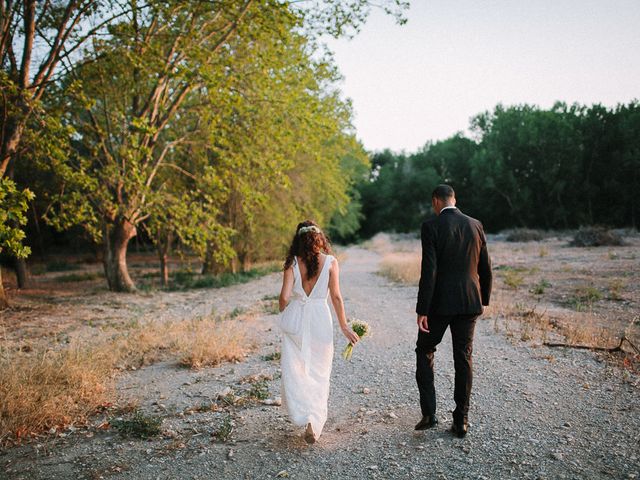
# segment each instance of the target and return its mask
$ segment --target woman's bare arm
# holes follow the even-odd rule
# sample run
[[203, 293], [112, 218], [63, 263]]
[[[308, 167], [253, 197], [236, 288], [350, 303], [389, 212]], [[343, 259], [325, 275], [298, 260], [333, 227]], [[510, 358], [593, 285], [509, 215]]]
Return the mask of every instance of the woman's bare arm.
[[283, 282], [279, 298], [279, 311], [282, 312], [286, 307], [289, 302], [290, 298], [292, 294], [294, 278], [293, 273], [293, 267], [290, 267], [284, 271]]
[[339, 268], [338, 261], [334, 260], [330, 267], [329, 288], [331, 300], [342, 331], [346, 338], [354, 345], [358, 342], [359, 337], [347, 324], [344, 306], [339, 284]]

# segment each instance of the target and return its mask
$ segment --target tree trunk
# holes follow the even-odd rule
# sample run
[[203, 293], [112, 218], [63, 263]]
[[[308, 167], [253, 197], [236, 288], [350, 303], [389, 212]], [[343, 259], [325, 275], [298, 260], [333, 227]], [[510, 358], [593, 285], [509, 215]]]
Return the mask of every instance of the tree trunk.
[[37, 237], [37, 243], [40, 256], [41, 259], [44, 259], [45, 253], [44, 243], [38, 217], [38, 213], [36, 207], [35, 201], [31, 201], [31, 209], [32, 215]]
[[20, 123], [8, 121], [7, 124], [7, 128], [2, 132], [4, 135], [4, 139], [0, 148], [0, 177], [5, 176], [7, 170], [12, 158], [13, 158], [17, 151], [25, 127]]
[[105, 223], [103, 230], [103, 237], [104, 257], [103, 262], [108, 285], [110, 290], [120, 292], [132, 292], [136, 290], [133, 282], [129, 275], [128, 271], [126, 258], [128, 241], [136, 235], [136, 227], [127, 220], [119, 216], [114, 223]]
[[238, 259], [240, 266], [240, 271], [242, 272], [246, 272], [251, 269], [251, 263], [250, 256], [249, 252], [245, 251], [246, 250], [242, 250], [238, 252]]
[[2, 281], [2, 268], [0, 265], [0, 310], [4, 310], [4, 309], [8, 308], [9, 304], [4, 288]]
[[17, 287], [20, 289], [28, 287], [29, 282], [29, 278], [27, 266], [25, 259], [21, 258], [14, 259], [13, 264], [16, 276], [17, 282]]
[[162, 287], [168, 287], [169, 283], [168, 254], [164, 253], [160, 255], [161, 283]]
[[172, 241], [172, 235], [170, 231], [162, 239], [162, 234], [160, 234], [158, 240], [157, 245], [160, 263], [160, 271], [161, 283], [162, 287], [168, 287], [169, 283], [168, 255]]

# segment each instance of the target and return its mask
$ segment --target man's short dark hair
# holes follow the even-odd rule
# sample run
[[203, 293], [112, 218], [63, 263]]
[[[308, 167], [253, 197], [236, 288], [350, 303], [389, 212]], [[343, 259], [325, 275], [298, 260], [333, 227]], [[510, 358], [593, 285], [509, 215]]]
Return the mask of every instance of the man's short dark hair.
[[450, 186], [445, 184], [441, 184], [434, 189], [432, 193], [432, 198], [437, 198], [443, 201], [449, 200], [455, 197], [454, 189]]

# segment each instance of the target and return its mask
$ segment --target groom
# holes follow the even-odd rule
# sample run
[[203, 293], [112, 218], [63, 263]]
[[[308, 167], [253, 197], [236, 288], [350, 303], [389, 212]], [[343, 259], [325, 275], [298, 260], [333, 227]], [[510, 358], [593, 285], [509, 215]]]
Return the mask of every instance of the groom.
[[437, 216], [424, 222], [421, 229], [422, 249], [421, 275], [416, 310], [419, 330], [416, 350], [417, 360], [416, 378], [420, 396], [420, 403], [423, 417], [415, 427], [416, 431], [431, 428], [437, 424], [434, 379], [434, 353], [448, 326], [451, 331], [455, 372], [454, 398], [456, 405], [453, 415], [452, 433], [460, 438], [467, 434], [468, 426], [467, 418], [472, 384], [472, 356], [473, 338], [476, 319], [483, 311], [482, 305], [489, 305], [492, 281], [491, 266], [482, 225], [479, 221], [463, 214], [457, 209], [454, 190], [449, 185], [438, 185], [432, 193], [432, 206]]

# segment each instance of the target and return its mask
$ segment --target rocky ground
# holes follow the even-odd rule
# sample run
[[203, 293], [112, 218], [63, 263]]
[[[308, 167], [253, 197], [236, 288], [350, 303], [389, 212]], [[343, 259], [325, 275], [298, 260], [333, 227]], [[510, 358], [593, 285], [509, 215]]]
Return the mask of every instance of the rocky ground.
[[[260, 346], [245, 362], [196, 371], [182, 369], [168, 361], [121, 375], [120, 390], [125, 397], [136, 399], [144, 412], [163, 417], [163, 435], [150, 440], [123, 439], [113, 428], [98, 428], [103, 419], [97, 418], [93, 427], [64, 433], [45, 441], [36, 441], [0, 452], [0, 479], [144, 479], [363, 478], [432, 478], [505, 479], [509, 478], [626, 479], [640, 478], [640, 380], [637, 375], [590, 351], [541, 347], [496, 333], [491, 307], [478, 325], [475, 346], [475, 374], [469, 433], [463, 440], [449, 434], [453, 381], [450, 337], [446, 337], [436, 356], [439, 427], [419, 434], [412, 430], [420, 415], [414, 377], [415, 307], [416, 287], [392, 284], [376, 273], [380, 254], [353, 246], [344, 253], [341, 279], [348, 315], [369, 321], [375, 334], [358, 345], [351, 363], [339, 357], [344, 340], [336, 326], [336, 357], [334, 363], [328, 421], [319, 443], [308, 447], [281, 407], [269, 404], [279, 397], [279, 362], [267, 359], [278, 349], [277, 315], [266, 312], [254, 322]], [[149, 307], [185, 316], [248, 307], [279, 292], [279, 275], [273, 274], [251, 283], [214, 291], [176, 292], [162, 298], [166, 308], [157, 307], [160, 297], [149, 300]], [[253, 400], [214, 411], [206, 407], [219, 398], [241, 398], [254, 384], [268, 387], [267, 401]], [[221, 432], [230, 433], [227, 441], [221, 441]]]

